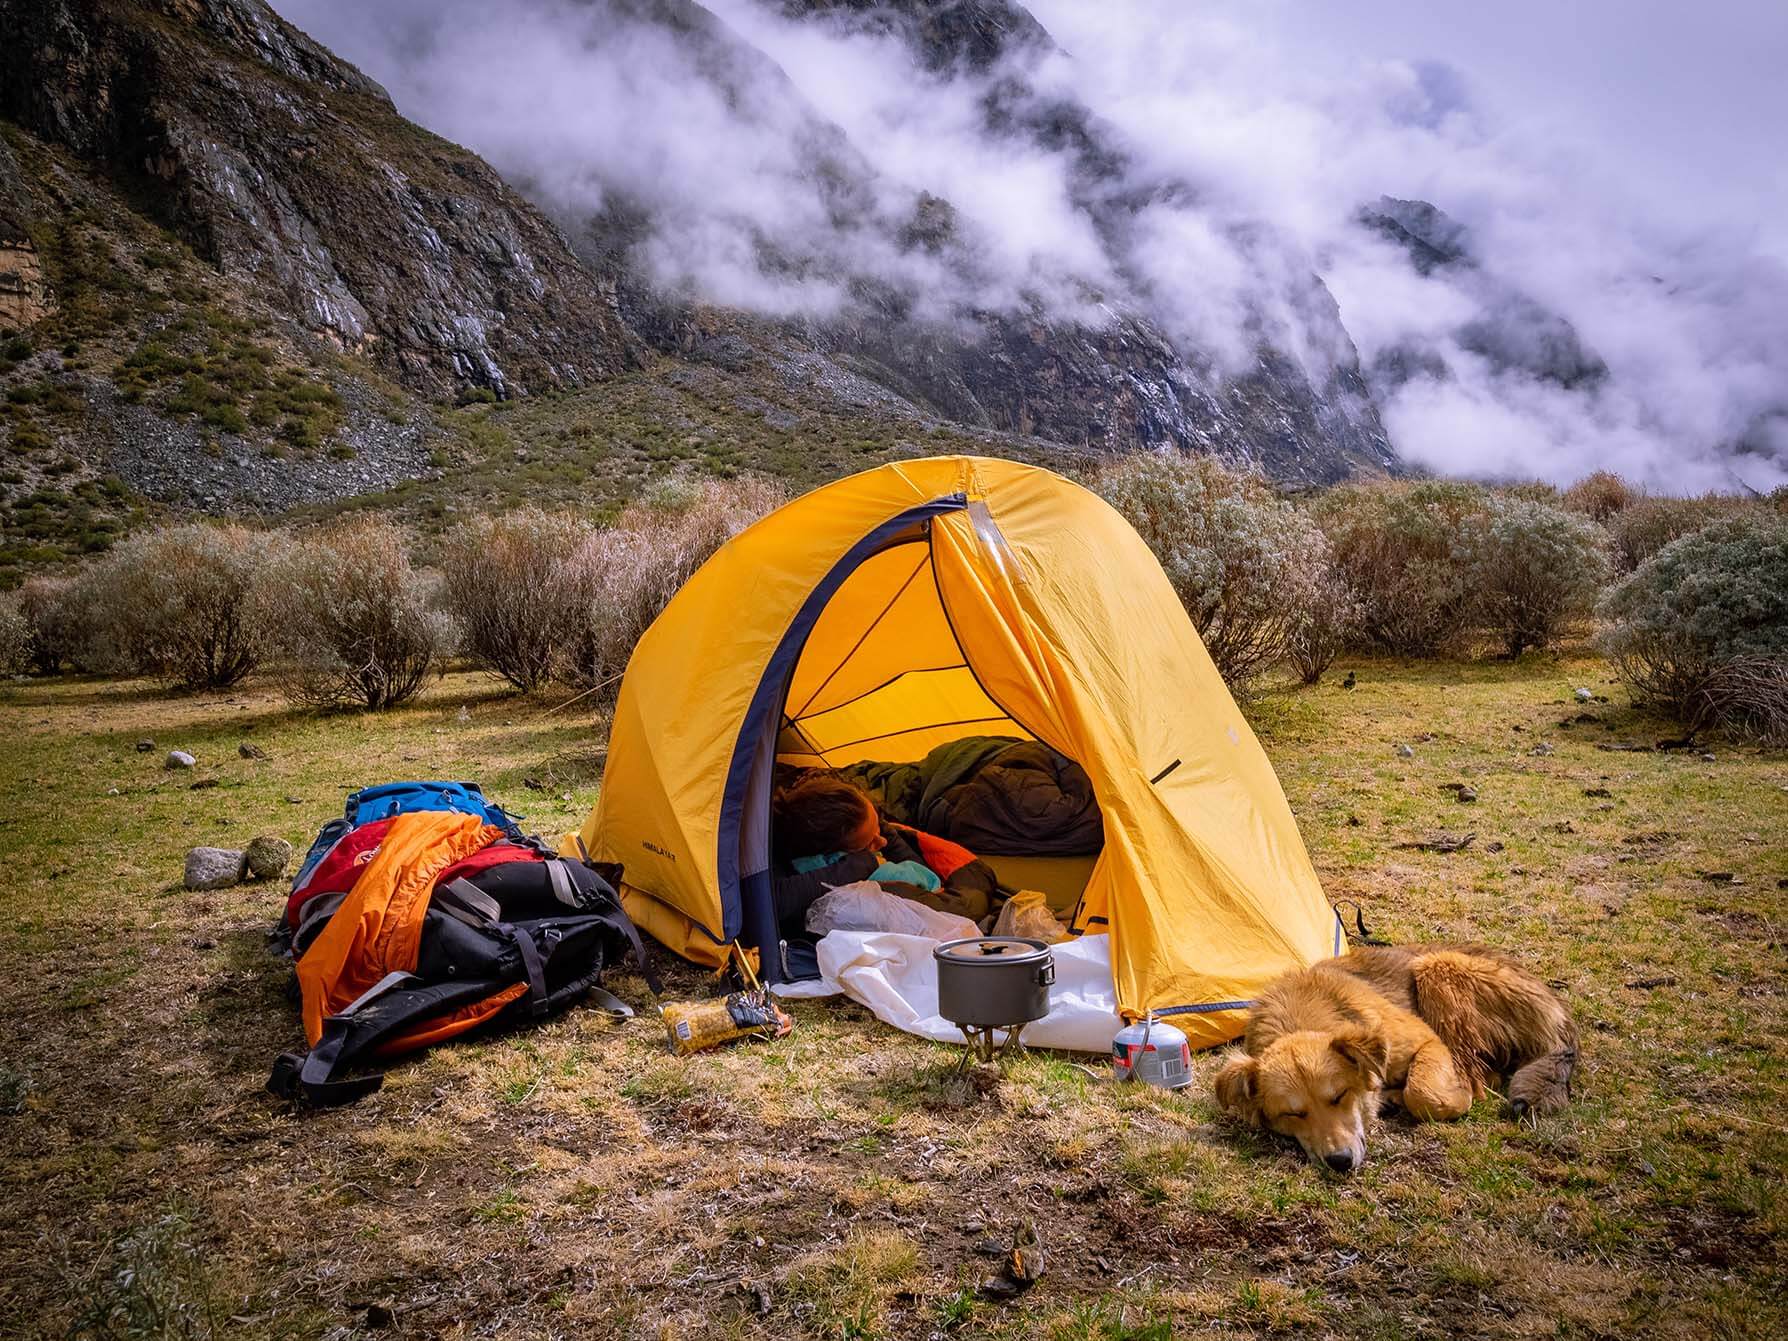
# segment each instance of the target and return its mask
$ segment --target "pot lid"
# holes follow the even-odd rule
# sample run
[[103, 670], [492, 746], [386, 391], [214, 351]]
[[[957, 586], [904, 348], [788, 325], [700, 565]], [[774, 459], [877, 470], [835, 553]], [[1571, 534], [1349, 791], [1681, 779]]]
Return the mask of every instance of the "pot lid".
[[1050, 947], [1044, 942], [1036, 939], [1007, 936], [981, 936], [950, 941], [935, 947], [934, 954], [935, 959], [956, 964], [981, 964], [992, 965], [1035, 962], [1050, 958]]

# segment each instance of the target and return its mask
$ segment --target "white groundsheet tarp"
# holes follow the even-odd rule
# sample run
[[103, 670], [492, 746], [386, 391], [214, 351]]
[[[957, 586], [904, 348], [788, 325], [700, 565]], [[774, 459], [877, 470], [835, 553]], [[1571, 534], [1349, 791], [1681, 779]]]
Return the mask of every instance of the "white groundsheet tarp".
[[[942, 1042], [962, 1042], [962, 1031], [938, 1014], [937, 970], [932, 952], [940, 942], [929, 937], [882, 931], [830, 930], [817, 943], [820, 980], [780, 985], [773, 990], [783, 997], [820, 997], [842, 993], [870, 1009], [878, 1018], [904, 1031]], [[1050, 990], [1050, 1014], [1024, 1028], [1022, 1039], [1026, 1046], [1105, 1053], [1123, 1023], [1117, 1013], [1108, 934], [1086, 936], [1052, 946], [1057, 979]]]

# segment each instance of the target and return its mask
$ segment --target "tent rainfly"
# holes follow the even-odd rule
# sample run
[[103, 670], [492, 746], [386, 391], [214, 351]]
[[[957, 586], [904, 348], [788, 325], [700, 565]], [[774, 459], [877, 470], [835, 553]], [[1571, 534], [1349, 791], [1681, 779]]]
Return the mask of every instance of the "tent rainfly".
[[718, 965], [732, 943], [762, 951], [767, 976], [776, 978], [778, 934], [770, 895], [770, 798], [776, 762], [838, 767], [864, 759], [909, 760], [968, 734], [1038, 739], [1084, 766], [1103, 816], [1105, 840], [1069, 916], [1074, 934], [1109, 933], [1119, 1011], [1178, 1015], [1197, 1047], [1239, 1035], [1248, 1003], [1272, 977], [1341, 950], [1340, 925], [1323, 894], [1277, 779], [1150, 549], [1117, 512], [1091, 492], [1049, 471], [998, 459], [955, 457], [897, 462], [815, 489], [734, 537], [691, 577], [639, 642], [622, 680], [599, 803], [577, 836], [594, 859], [623, 863], [625, 904], [637, 923], [674, 952]]

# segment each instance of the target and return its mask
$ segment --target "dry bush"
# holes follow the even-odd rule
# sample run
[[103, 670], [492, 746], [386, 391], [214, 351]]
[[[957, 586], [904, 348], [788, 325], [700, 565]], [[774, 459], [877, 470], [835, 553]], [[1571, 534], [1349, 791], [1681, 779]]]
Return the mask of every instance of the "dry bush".
[[1394, 653], [1409, 656], [1435, 655], [1453, 645], [1470, 625], [1478, 607], [1479, 589], [1469, 537], [1475, 525], [1488, 513], [1490, 495], [1479, 486], [1453, 482], [1424, 482], [1416, 484], [1361, 485], [1336, 488], [1319, 498], [1311, 510], [1332, 546], [1334, 566], [1359, 603], [1359, 629], [1366, 638]]
[[452, 636], [450, 622], [434, 602], [433, 584], [410, 564], [403, 531], [381, 518], [365, 516], [295, 544], [270, 572], [261, 592], [261, 604], [279, 641], [281, 686], [293, 701], [307, 706], [385, 708], [410, 700], [441, 667]]
[[[1353, 593], [1326, 557], [1323, 570], [1314, 583], [1309, 602], [1289, 631], [1286, 653], [1289, 662], [1303, 684], [1310, 685], [1317, 683], [1339, 654], [1359, 634], [1360, 606]], [[1325, 553], [1328, 545], [1323, 537]]]
[[444, 604], [459, 623], [463, 651], [526, 693], [553, 679], [567, 632], [575, 618], [566, 569], [595, 528], [576, 514], [527, 508], [499, 517], [478, 517], [455, 528], [444, 541], [442, 559]]
[[[1315, 614], [1329, 576], [1328, 546], [1316, 524], [1293, 506], [1274, 497], [1260, 477], [1234, 472], [1210, 457], [1144, 451], [1105, 466], [1093, 479], [1092, 486], [1134, 526], [1156, 555], [1225, 681], [1238, 686], [1290, 654], [1298, 630], [1316, 631]], [[1321, 639], [1312, 635], [1306, 665], [1321, 661]]]
[[198, 523], [165, 528], [131, 537], [83, 573], [66, 596], [78, 606], [83, 644], [76, 659], [85, 668], [164, 678], [183, 688], [222, 688], [236, 683], [256, 667], [267, 650], [267, 633], [254, 597], [257, 585], [284, 545], [277, 537], [238, 526]]
[[1648, 497], [1639, 499], [1610, 519], [1608, 528], [1613, 541], [1615, 561], [1622, 572], [1631, 572], [1670, 543], [1745, 510], [1748, 505], [1742, 500], [1727, 495], [1710, 494], [1697, 497]]
[[1605, 470], [1599, 470], [1581, 478], [1560, 495], [1563, 506], [1600, 524], [1607, 525], [1613, 517], [1639, 501], [1644, 495], [1616, 474]]
[[1485, 512], [1473, 520], [1468, 545], [1477, 593], [1477, 618], [1500, 638], [1509, 657], [1518, 657], [1525, 648], [1549, 646], [1572, 620], [1588, 615], [1610, 571], [1607, 532], [1586, 517], [1542, 502], [1501, 496], [1490, 499]]
[[690, 576], [728, 539], [787, 500], [781, 485], [758, 477], [742, 476], [729, 481], [671, 482], [626, 510], [615, 525], [587, 536], [563, 569], [565, 622], [556, 677], [581, 690], [614, 693], [637, 641]]
[[17, 675], [25, 673], [31, 667], [32, 634], [30, 622], [22, 609], [18, 595], [14, 593], [0, 593], [0, 675]]
[[29, 660], [31, 669], [40, 674], [56, 674], [66, 664], [79, 666], [89, 633], [78, 593], [78, 580], [71, 576], [36, 575], [26, 580], [18, 591], [19, 607], [29, 626]]
[[1760, 511], [1716, 523], [1666, 546], [1605, 596], [1597, 610], [1605, 622], [1602, 644], [1635, 696], [1655, 701], [1694, 728], [1717, 726], [1756, 730], [1758, 722], [1775, 721], [1783, 664], [1788, 661], [1788, 521]]
[[1685, 717], [1692, 727], [1716, 725], [1731, 734], [1773, 745], [1788, 745], [1788, 655], [1776, 656], [1741, 656], [1713, 667], [1687, 699]]
[[1561, 505], [1561, 491], [1552, 484], [1537, 480], [1519, 480], [1496, 485], [1494, 489], [1496, 496], [1514, 498], [1545, 503], [1555, 506]]

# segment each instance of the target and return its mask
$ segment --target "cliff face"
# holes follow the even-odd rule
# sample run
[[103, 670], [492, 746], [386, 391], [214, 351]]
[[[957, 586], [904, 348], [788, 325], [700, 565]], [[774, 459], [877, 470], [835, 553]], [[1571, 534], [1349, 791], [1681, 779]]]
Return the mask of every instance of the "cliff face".
[[[405, 120], [378, 83], [253, 0], [0, 0], [0, 586], [26, 565], [101, 549], [152, 505], [270, 514], [388, 491], [428, 493], [441, 514], [489, 480], [569, 462], [616, 494], [668, 460], [770, 470], [800, 481], [946, 445], [1058, 463], [1143, 447], [1213, 452], [1292, 481], [1327, 481], [1396, 466], [1333, 301], [1313, 274], [1276, 319], [1249, 317], [1252, 356], [1238, 375], [1172, 328], [1172, 304], [1150, 293], [1127, 262], [1139, 213], [1189, 194], [1185, 183], [1142, 181], [1121, 139], [1072, 99], [1037, 91], [1032, 63], [1060, 54], [1031, 15], [1005, 0], [787, 0], [793, 20], [896, 38], [920, 75], [975, 90], [988, 134], [1058, 155], [1070, 166], [1072, 200], [1109, 255], [1105, 287], [1079, 283], [1069, 309], [1024, 296], [982, 299], [991, 246], [947, 199], [884, 178], [868, 151], [811, 106], [774, 60], [695, 0], [577, 0], [589, 41], [631, 24], [674, 47], [717, 102], [787, 148], [779, 189], [807, 191], [827, 226], [803, 236], [755, 235], [751, 249], [768, 278], [817, 278], [846, 298], [822, 316], [775, 316], [714, 305], [693, 289], [663, 282], [644, 259], [662, 221], [652, 203], [604, 181], [598, 217], [577, 216], [522, 172], [508, 182], [478, 156]], [[677, 406], [675, 435], [655, 420], [658, 401]], [[1314, 368], [1285, 349], [1326, 350]], [[587, 422], [614, 422], [616, 437], [593, 436]], [[1297, 339], [1272, 326], [1290, 309]], [[575, 392], [555, 407], [535, 392]]]
[[[1152, 206], [1191, 200], [1188, 184], [1140, 175], [1122, 138], [1074, 99], [1038, 87], [1035, 63], [1060, 54], [1046, 30], [1023, 7], [1000, 0], [785, 0], [776, 8], [785, 19], [842, 34], [892, 39], [926, 78], [972, 91], [988, 138], [1059, 158], [1067, 166], [1072, 204], [1104, 251], [1105, 280], [1081, 283], [1076, 309], [1101, 314], [1097, 321], [1076, 318], [1035, 299], [994, 305], [974, 300], [991, 242], [965, 223], [952, 201], [881, 179], [871, 154], [826, 120], [763, 53], [692, 0], [590, 0], [588, 41], [600, 43], [631, 24], [675, 31], [683, 48], [698, 54], [691, 74], [719, 93], [741, 118], [795, 129], [810, 181], [782, 184], [791, 193], [824, 184], [824, 208], [841, 226], [795, 240], [765, 240], [758, 259], [767, 276], [823, 280], [849, 295], [840, 313], [802, 322], [745, 321], [746, 339], [764, 350], [798, 349], [836, 360], [928, 415], [978, 429], [1029, 436], [1097, 453], [1174, 448], [1215, 453], [1293, 482], [1324, 482], [1396, 468], [1396, 460], [1334, 301], [1315, 273], [1288, 281], [1296, 290], [1248, 318], [1255, 346], [1245, 369], [1220, 368], [1210, 350], [1168, 332], [1175, 302], [1151, 291], [1135, 261], [1139, 216]], [[617, 280], [628, 320], [655, 347], [684, 356], [696, 351], [701, 303], [653, 291], [639, 257], [655, 226], [651, 202], [611, 200], [602, 219], [561, 219], [587, 261]], [[923, 259], [939, 287], [920, 290], [865, 267], [863, 254]], [[1324, 351], [1307, 365], [1287, 349]]]
[[559, 232], [475, 156], [398, 117], [380, 86], [250, 0], [0, 0], [0, 115], [88, 164], [139, 210], [183, 239], [204, 259], [342, 350], [362, 354], [416, 390], [435, 396], [478, 385], [500, 394], [579, 383], [616, 372], [633, 361], [633, 343], [619, 320], [614, 293], [575, 260]]
[[[1512, 372], [1556, 384], [1568, 390], [1592, 390], [1607, 378], [1610, 370], [1600, 356], [1586, 346], [1572, 323], [1487, 270], [1473, 251], [1469, 230], [1427, 201], [1384, 198], [1360, 210], [1359, 221], [1405, 251], [1412, 268], [1425, 277], [1440, 275], [1470, 295], [1478, 313], [1454, 333], [1461, 347], [1484, 358], [1494, 373]], [[1433, 366], [1421, 366], [1404, 351], [1394, 349], [1379, 357], [1373, 375], [1389, 388], [1419, 373], [1435, 375]]]

